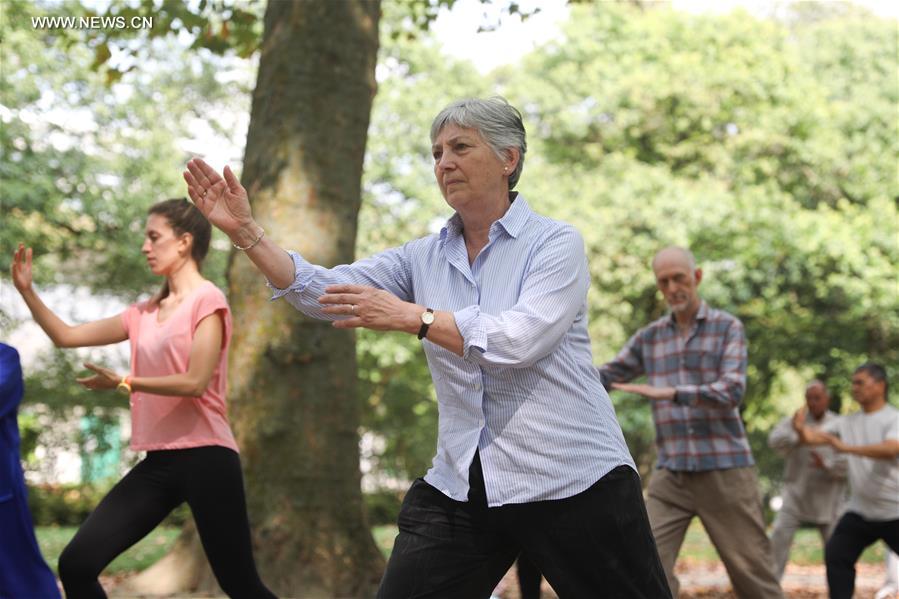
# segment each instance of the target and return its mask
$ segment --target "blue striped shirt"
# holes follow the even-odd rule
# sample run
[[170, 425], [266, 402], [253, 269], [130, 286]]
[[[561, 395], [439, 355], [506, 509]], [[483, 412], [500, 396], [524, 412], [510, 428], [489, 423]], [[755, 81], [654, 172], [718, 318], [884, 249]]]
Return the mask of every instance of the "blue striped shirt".
[[475, 451], [479, 450], [489, 506], [566, 498], [585, 490], [612, 469], [622, 464], [634, 467], [610, 400], [594, 368], [588, 331], [586, 296], [590, 282], [582, 238], [574, 227], [535, 214], [519, 194], [503, 217], [491, 225], [488, 243], [470, 266], [458, 214], [453, 216], [439, 232], [353, 263], [329, 269], [312, 265], [294, 252], [295, 282], [285, 290], [275, 290], [274, 298], [283, 297], [305, 315], [322, 319], [339, 318], [323, 313], [317, 300], [329, 284], [347, 283], [367, 285], [390, 291], [402, 300], [453, 313], [463, 340], [463, 357], [426, 340], [423, 344], [439, 403], [438, 450], [424, 480], [454, 500], [467, 501], [468, 473]]

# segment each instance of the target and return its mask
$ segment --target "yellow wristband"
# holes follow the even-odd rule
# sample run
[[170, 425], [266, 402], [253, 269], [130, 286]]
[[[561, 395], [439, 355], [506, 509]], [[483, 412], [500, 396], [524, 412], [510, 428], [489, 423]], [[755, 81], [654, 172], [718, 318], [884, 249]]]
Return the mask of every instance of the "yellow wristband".
[[131, 383], [131, 379], [130, 375], [123, 377], [117, 386], [116, 390], [126, 395], [131, 395], [132, 391]]

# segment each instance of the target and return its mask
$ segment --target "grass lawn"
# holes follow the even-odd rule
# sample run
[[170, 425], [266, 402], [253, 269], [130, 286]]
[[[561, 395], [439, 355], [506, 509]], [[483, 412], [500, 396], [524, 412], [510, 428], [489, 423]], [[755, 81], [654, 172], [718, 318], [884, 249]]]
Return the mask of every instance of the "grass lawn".
[[[798, 530], [791, 548], [790, 563], [804, 566], [823, 565], [823, 548], [820, 535], [816, 529], [809, 528]], [[698, 519], [694, 519], [687, 533], [680, 556], [694, 563], [707, 563], [719, 561], [717, 553]], [[389, 556], [397, 530], [396, 526], [389, 525], [374, 527], [373, 532], [375, 540], [385, 557]], [[885, 545], [879, 542], [865, 550], [860, 559], [861, 563], [881, 565], [885, 555]]]
[[[109, 574], [143, 570], [163, 556], [178, 536], [180, 529], [171, 527], [159, 527], [150, 534], [117, 558], [104, 570], [104, 574]], [[36, 534], [44, 558], [56, 574], [59, 555], [77, 531], [77, 527], [37, 527]]]
[[[177, 537], [180, 529], [168, 527], [159, 527], [136, 545], [120, 556], [105, 570], [105, 574], [111, 574], [145, 569], [165, 554]], [[803, 529], [798, 532], [792, 546], [790, 562], [799, 565], [818, 565], [823, 563], [823, 553], [819, 533], [813, 529]], [[694, 520], [687, 534], [680, 556], [692, 562], [718, 562], [717, 554], [698, 520]], [[76, 527], [37, 527], [37, 538], [44, 556], [51, 568], [56, 572], [58, 556], [76, 531]], [[395, 525], [375, 526], [372, 531], [375, 541], [385, 556], [389, 556], [397, 530]], [[864, 552], [860, 561], [869, 564], [883, 564], [884, 548], [883, 543], [877, 543]]]
[[[805, 528], [799, 530], [794, 538], [790, 554], [790, 563], [805, 566], [823, 564], [823, 547], [821, 538], [817, 529]], [[717, 553], [698, 519], [694, 519], [688, 531], [681, 551], [680, 556], [701, 562], [709, 562], [718, 561]], [[885, 546], [881, 541], [866, 549], [860, 559], [860, 563], [877, 564], [882, 564], [885, 556]]]

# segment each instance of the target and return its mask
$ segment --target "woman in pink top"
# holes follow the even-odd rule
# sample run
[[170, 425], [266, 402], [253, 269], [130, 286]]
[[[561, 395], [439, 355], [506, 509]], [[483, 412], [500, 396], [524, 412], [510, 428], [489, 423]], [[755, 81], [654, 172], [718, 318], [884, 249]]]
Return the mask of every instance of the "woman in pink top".
[[223, 293], [199, 273], [209, 246], [212, 227], [189, 201], [175, 198], [150, 207], [142, 249], [152, 273], [166, 277], [161, 290], [148, 301], [133, 304], [119, 315], [75, 326], [67, 325], [43, 303], [32, 286], [32, 250], [20, 245], [13, 259], [12, 278], [34, 318], [58, 347], [97, 346], [131, 340], [131, 372], [123, 376], [105, 367], [85, 363], [94, 374], [77, 381], [91, 390], [120, 390], [131, 398], [132, 448], [148, 453], [105, 497], [81, 527], [59, 558], [59, 574], [68, 598], [106, 598], [97, 577], [114, 558], [153, 530], [174, 508], [186, 501], [190, 506], [208, 559], [221, 588], [232, 598], [274, 598], [259, 578], [253, 558], [240, 463], [236, 444], [227, 419], [226, 401], [227, 352], [231, 336], [231, 313]]

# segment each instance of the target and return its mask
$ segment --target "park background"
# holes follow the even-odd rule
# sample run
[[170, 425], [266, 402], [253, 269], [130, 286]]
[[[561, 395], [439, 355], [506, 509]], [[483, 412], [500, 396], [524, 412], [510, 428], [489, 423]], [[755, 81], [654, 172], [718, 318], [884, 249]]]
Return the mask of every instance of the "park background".
[[[776, 506], [782, 462], [764, 443], [770, 427], [801, 404], [804, 384], [812, 375], [825, 379], [842, 411], [851, 410], [848, 375], [862, 360], [879, 360], [895, 380], [899, 358], [897, 115], [897, 20], [885, 3], [747, 2], [723, 10], [688, 2], [522, 2], [461, 0], [248, 2], [222, 0], [102, 2], [1, 0], [0, 267], [5, 273], [19, 241], [34, 247], [37, 288], [69, 322], [109, 315], [157, 288], [139, 252], [146, 208], [158, 200], [186, 195], [180, 172], [193, 154], [240, 173], [269, 236], [325, 265], [345, 262], [438, 230], [449, 214], [433, 179], [428, 131], [435, 112], [457, 97], [500, 94], [522, 110], [530, 144], [519, 189], [538, 212], [576, 224], [584, 236], [591, 271], [590, 328], [596, 364], [610, 359], [634, 330], [665, 313], [648, 265], [655, 250], [670, 243], [691, 246], [704, 270], [703, 298], [743, 319], [749, 343], [749, 382], [743, 415], [759, 467], [765, 506]], [[437, 405], [419, 342], [409, 335], [335, 331], [274, 302], [250, 263], [217, 234], [204, 273], [228, 292], [237, 323], [230, 361], [231, 418], [241, 446], [259, 570], [274, 590], [296, 597], [368, 596], [380, 577], [402, 491], [427, 469], [435, 449]], [[24, 352], [28, 388], [19, 418], [32, 505], [46, 551], [58, 552], [102, 494], [139, 457], [127, 451], [128, 415], [120, 395], [87, 393], [73, 382], [84, 358], [127, 369], [127, 343], [108, 350], [49, 350], [5, 275], [0, 280], [0, 336]], [[128, 573], [167, 556], [131, 584], [140, 590], [214, 589], [187, 511], [181, 508], [139, 557], [112, 570]], [[647, 401], [618, 392], [612, 396], [630, 448], [646, 482], [653, 465], [653, 429]], [[153, 16], [153, 27], [90, 29], [34, 26], [36, 16]], [[817, 539], [810, 535], [795, 557], [800, 564], [821, 561]], [[517, 32], [488, 47], [476, 41], [510, 28]], [[529, 45], [527, 26], [554, 14]], [[699, 547], [695, 559], [713, 563], [715, 552]]]

